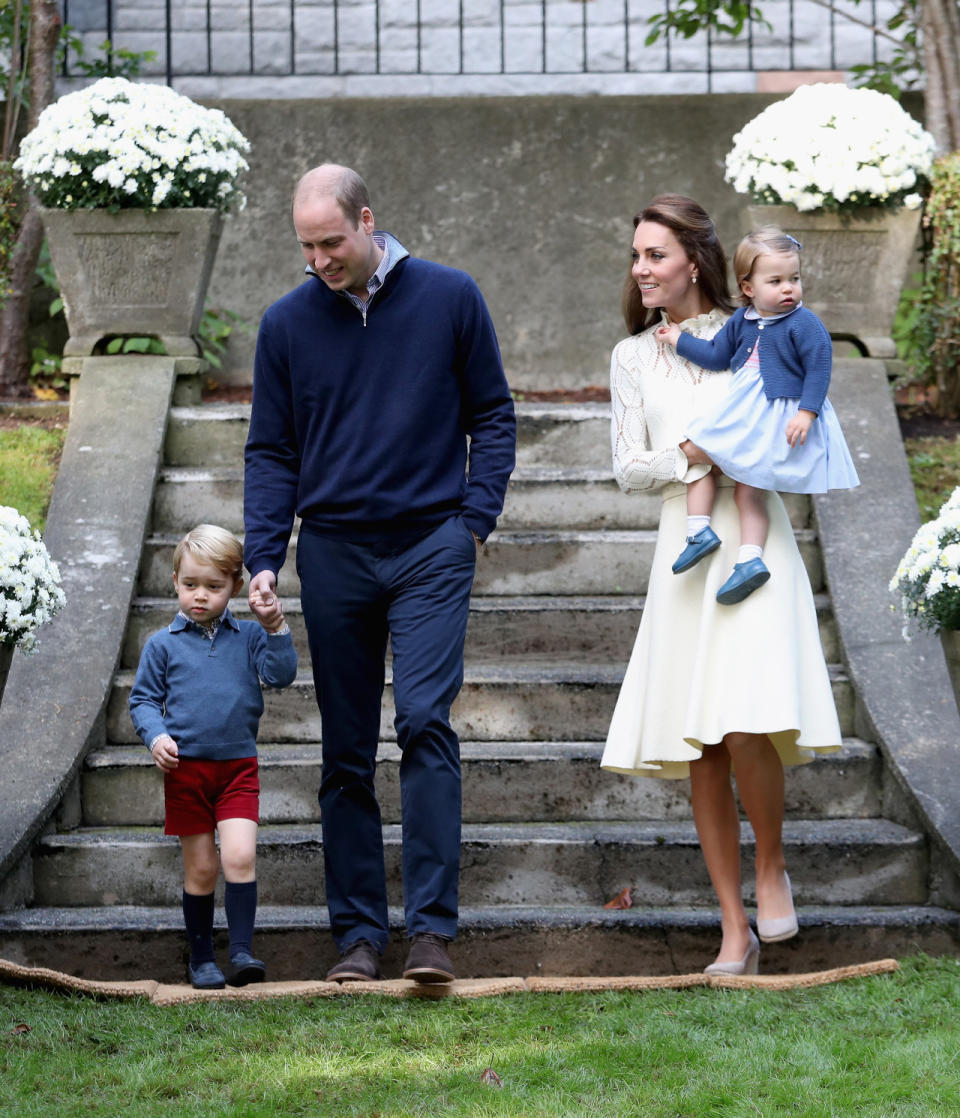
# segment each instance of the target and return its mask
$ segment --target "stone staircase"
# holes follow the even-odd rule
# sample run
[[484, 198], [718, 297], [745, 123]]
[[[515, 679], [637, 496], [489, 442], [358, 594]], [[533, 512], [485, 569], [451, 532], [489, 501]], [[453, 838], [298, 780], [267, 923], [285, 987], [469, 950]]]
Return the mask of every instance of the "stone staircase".
[[[598, 765], [609, 717], [641, 613], [659, 514], [659, 497], [623, 496], [610, 478], [608, 406], [519, 404], [519, 459], [501, 522], [480, 558], [468, 631], [465, 682], [453, 715], [462, 740], [464, 795], [460, 937], [454, 951], [460, 975], [674, 973], [703, 968], [718, 943], [718, 919], [690, 814], [687, 783], [627, 778], [601, 772]], [[33, 906], [0, 917], [0, 954], [90, 977], [182, 979], [181, 866], [177, 842], [162, 835], [162, 779], [133, 733], [126, 702], [145, 637], [172, 617], [171, 554], [181, 533], [204, 519], [242, 532], [242, 451], [250, 409], [239, 404], [173, 407], [138, 588], [108, 706], [103, 744], [89, 753], [77, 785], [33, 854]], [[810, 499], [792, 497], [788, 509], [815, 593], [821, 634], [847, 748], [841, 753], [787, 773], [786, 848], [803, 930], [797, 940], [763, 949], [764, 971], [811, 969], [915, 950], [955, 951], [956, 914], [931, 904], [932, 855], [873, 743], [855, 735], [864, 720], [842, 661]], [[298, 681], [285, 692], [268, 694], [259, 737], [262, 781], [257, 948], [275, 979], [321, 977], [334, 956], [323, 901], [321, 839], [316, 794], [320, 777], [320, 734], [291, 550], [279, 587], [302, 661]], [[385, 964], [395, 974], [402, 956], [398, 767], [388, 666], [378, 775], [395, 934]], [[629, 886], [634, 907], [607, 911], [603, 904]], [[743, 825], [745, 888], [750, 889], [752, 834]]]

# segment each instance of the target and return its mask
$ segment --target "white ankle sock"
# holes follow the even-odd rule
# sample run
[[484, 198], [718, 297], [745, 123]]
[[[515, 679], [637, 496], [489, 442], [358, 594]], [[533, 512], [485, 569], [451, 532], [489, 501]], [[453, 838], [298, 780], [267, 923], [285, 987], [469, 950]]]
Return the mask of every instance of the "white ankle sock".
[[687, 539], [691, 538], [704, 528], [710, 526], [710, 515], [688, 515], [687, 520]]
[[763, 549], [760, 545], [741, 545], [738, 550], [737, 563], [743, 563], [753, 559], [762, 559]]

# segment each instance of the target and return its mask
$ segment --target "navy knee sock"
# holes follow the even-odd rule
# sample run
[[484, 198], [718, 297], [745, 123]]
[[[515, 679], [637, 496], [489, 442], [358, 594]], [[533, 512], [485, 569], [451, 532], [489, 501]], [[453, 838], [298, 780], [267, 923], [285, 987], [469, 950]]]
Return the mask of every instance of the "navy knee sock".
[[215, 961], [213, 938], [214, 894], [199, 895], [189, 894], [184, 889], [182, 897], [183, 911], [190, 951], [190, 964], [195, 966], [201, 963]]
[[230, 959], [242, 951], [252, 955], [252, 940], [257, 904], [257, 882], [255, 881], [240, 883], [225, 882], [225, 909], [230, 938]]

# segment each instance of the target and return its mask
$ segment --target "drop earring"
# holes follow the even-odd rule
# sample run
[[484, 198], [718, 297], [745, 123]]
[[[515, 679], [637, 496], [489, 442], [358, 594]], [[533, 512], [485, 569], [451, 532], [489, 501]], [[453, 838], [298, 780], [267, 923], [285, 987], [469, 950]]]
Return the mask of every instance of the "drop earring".
[[698, 279], [697, 275], [693, 275], [692, 278], [692, 282], [695, 286], [697, 283]]

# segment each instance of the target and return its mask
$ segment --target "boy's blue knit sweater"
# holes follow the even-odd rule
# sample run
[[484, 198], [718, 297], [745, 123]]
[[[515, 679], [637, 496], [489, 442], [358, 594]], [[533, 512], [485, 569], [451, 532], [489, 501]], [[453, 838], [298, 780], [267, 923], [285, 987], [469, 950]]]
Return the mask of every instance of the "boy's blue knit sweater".
[[[409, 256], [395, 264], [363, 312], [314, 276], [268, 308], [261, 323], [256, 351], [252, 418], [245, 456], [245, 563], [252, 575], [282, 567], [295, 512], [318, 530], [366, 539], [428, 529], [460, 512], [469, 528], [484, 539], [495, 526], [514, 461], [516, 426], [514, 410], [490, 316], [475, 281], [460, 271]], [[465, 476], [468, 435], [471, 441], [469, 481]]]
[[212, 640], [179, 614], [167, 628], [151, 635], [144, 648], [128, 703], [134, 727], [148, 749], [157, 736], [167, 733], [177, 744], [180, 757], [221, 761], [255, 756], [258, 727], [264, 707], [260, 680], [269, 687], [284, 688], [296, 679], [297, 657], [290, 633], [269, 636], [257, 621], [236, 621], [227, 609]]
[[829, 334], [820, 319], [805, 307], [799, 306], [779, 319], [746, 319], [746, 308], [739, 308], [712, 339], [698, 339], [682, 332], [677, 344], [677, 352], [686, 359], [706, 369], [717, 370], [731, 368], [735, 371], [744, 365], [758, 337], [760, 373], [767, 399], [799, 398], [799, 408], [819, 414], [828, 390], [832, 367], [832, 346]]

